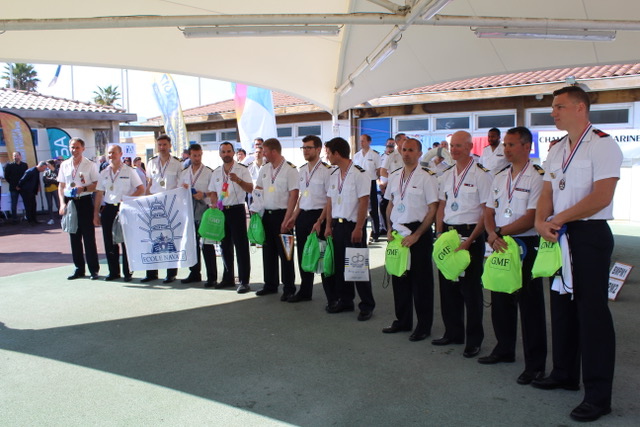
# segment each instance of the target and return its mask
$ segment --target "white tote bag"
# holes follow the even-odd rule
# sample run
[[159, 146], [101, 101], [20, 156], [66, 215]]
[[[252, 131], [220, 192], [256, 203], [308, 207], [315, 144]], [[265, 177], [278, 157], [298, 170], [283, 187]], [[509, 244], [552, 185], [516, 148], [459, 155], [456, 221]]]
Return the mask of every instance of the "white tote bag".
[[345, 261], [344, 277], [345, 281], [369, 281], [369, 248], [359, 248], [347, 247], [345, 253]]

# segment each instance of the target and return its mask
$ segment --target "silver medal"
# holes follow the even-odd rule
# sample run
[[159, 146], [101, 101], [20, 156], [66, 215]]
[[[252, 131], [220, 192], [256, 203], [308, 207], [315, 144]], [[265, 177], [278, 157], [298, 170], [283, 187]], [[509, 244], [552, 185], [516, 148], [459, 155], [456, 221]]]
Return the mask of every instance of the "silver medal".
[[459, 208], [459, 206], [457, 202], [453, 202], [451, 206], [452, 211], [457, 211]]
[[511, 208], [509, 207], [507, 207], [504, 212], [504, 216], [507, 218], [510, 218], [513, 214], [513, 212]]
[[401, 202], [398, 206], [398, 211], [399, 213], [403, 213], [405, 210], [405, 205], [402, 203]]

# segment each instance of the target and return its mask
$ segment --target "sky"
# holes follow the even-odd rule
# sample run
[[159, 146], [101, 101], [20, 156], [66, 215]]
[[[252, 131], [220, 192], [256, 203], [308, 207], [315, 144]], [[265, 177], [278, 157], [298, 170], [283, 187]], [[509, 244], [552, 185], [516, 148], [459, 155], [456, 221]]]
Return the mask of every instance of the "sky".
[[[51, 88], [49, 85], [55, 74], [57, 65], [41, 64], [33, 64], [40, 80], [37, 91], [41, 94], [87, 102], [91, 102], [98, 87], [117, 86], [119, 91], [124, 98], [117, 101], [118, 106], [138, 115], [138, 121], [143, 121], [148, 118], [161, 115], [155, 99], [152, 87], [156, 73], [144, 71], [94, 67], [62, 65], [61, 71], [57, 82]], [[172, 77], [178, 89], [182, 110], [234, 98], [230, 83], [221, 81], [173, 74]], [[0, 63], [0, 74], [4, 75], [6, 63]], [[7, 80], [2, 80], [3, 87]]]

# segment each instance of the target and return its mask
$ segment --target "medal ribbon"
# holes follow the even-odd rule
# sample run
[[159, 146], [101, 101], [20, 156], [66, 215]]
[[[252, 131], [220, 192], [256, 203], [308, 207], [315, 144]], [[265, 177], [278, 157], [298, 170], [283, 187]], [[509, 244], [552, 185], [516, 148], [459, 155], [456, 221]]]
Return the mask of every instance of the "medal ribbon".
[[195, 177], [195, 179], [193, 175], [193, 166], [191, 166], [190, 174], [191, 180], [191, 185], [192, 189], [194, 187], [204, 168], [204, 165], [200, 165], [200, 167]]
[[460, 178], [460, 181], [456, 184], [457, 171], [457, 167], [454, 171], [453, 175], [453, 179], [454, 189], [453, 187], [454, 198], [458, 197], [459, 190], [467, 174], [474, 162], [472, 158], [469, 163], [463, 171]]
[[166, 169], [168, 166], [171, 160], [171, 158], [170, 156], [163, 168], [162, 163], [162, 162], [159, 156], [158, 158], [158, 162], [159, 172], [162, 180], [164, 180], [164, 177]]
[[318, 160], [312, 171], [310, 175], [309, 174], [307, 169], [306, 177], [307, 176], [305, 180], [306, 188], [308, 188], [310, 184], [310, 182], [313, 176], [321, 163], [321, 162], [322, 161]]
[[273, 185], [283, 166], [285, 162], [284, 158], [281, 163], [276, 170], [274, 175], [273, 171], [273, 167], [272, 165], [271, 178], [271, 184]]
[[353, 162], [351, 161], [348, 167], [344, 176], [345, 177], [343, 181], [342, 176], [341, 172], [338, 177], [338, 191], [340, 195], [342, 192], [343, 186], [347, 176], [353, 164]]
[[[417, 167], [411, 171], [411, 172], [406, 180], [404, 179], [405, 173], [404, 167], [401, 175], [401, 179], [399, 184], [400, 196], [401, 200], [403, 200], [411, 179]], [[404, 184], [404, 189], [403, 186], [403, 182]]]
[[571, 162], [588, 132], [591, 128], [593, 124], [589, 123], [577, 143], [574, 147], [570, 154], [568, 158], [566, 158], [566, 146], [563, 155], [563, 159], [562, 168], [563, 174], [565, 174]]
[[[528, 160], [524, 167], [519, 173], [516, 177], [515, 183], [512, 188], [512, 173], [509, 173], [508, 176], [507, 183], [508, 199], [509, 205], [513, 199], [513, 195], [518, 184], [524, 173], [528, 167], [530, 162], [530, 160]], [[513, 170], [513, 166], [511, 166], [511, 170]]]
[[115, 183], [115, 181], [120, 173], [122, 169], [122, 166], [120, 167], [114, 177], [113, 173], [113, 169], [111, 165], [109, 168], [110, 181], [111, 179], [112, 187]]
[[77, 174], [79, 167], [82, 162], [82, 159], [78, 164], [78, 166], [73, 166], [73, 162], [72, 165], [73, 168], [72, 173], [72, 180], [75, 180], [75, 178]]

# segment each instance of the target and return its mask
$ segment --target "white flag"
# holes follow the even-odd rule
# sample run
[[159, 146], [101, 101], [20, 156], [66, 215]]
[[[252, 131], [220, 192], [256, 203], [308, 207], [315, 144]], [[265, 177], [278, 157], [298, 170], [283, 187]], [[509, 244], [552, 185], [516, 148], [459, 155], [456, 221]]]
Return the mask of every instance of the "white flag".
[[133, 271], [189, 267], [195, 265], [197, 261], [194, 220], [193, 215], [192, 198], [189, 190], [182, 188], [172, 190], [144, 197], [126, 197], [121, 205], [119, 215], [125, 241], [130, 268]]

